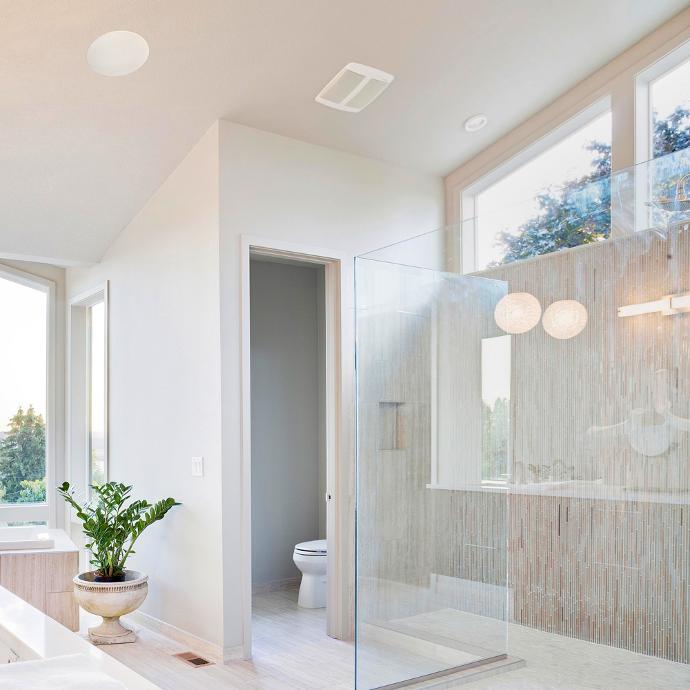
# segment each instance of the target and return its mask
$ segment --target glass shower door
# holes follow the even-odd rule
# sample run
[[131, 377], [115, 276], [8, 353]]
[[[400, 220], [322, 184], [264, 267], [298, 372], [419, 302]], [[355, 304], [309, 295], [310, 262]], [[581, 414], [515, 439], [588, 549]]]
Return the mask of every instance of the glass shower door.
[[[510, 429], [510, 337], [499, 330], [494, 319], [495, 306], [508, 290], [503, 281], [447, 273], [433, 268], [405, 265], [384, 251], [356, 262], [357, 313], [358, 449], [357, 689], [402, 687], [505, 658], [507, 619], [507, 492], [501, 485], [506, 478]], [[437, 235], [422, 240], [426, 246], [443, 246]], [[425, 252], [412, 251], [419, 259]]]

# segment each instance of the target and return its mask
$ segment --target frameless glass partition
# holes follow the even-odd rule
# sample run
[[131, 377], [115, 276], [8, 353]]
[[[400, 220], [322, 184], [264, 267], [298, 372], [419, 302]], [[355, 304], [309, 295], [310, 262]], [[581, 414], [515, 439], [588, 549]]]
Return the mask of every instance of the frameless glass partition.
[[[480, 504], [472, 493], [457, 494], [464, 485], [481, 483], [482, 399], [477, 394], [483, 343], [499, 335], [491, 317], [496, 304], [508, 289], [504, 281], [461, 276], [427, 269], [363, 260], [358, 262], [359, 423], [360, 427], [358, 591], [358, 688], [379, 688], [505, 654], [506, 570], [506, 496], [496, 492]], [[506, 389], [509, 370], [497, 365], [488, 376], [490, 390]]]
[[[564, 212], [526, 237], [520, 227], [506, 230], [526, 252], [521, 260], [497, 261], [480, 271], [468, 272], [479, 224], [473, 220], [367, 254], [356, 260], [358, 414], [357, 689], [424, 687], [447, 675], [499, 669], [574, 687], [611, 683], [622, 666], [650, 674], [648, 687], [681, 687], [690, 682], [690, 397], [690, 196], [690, 153], [681, 152], [563, 193]], [[581, 640], [602, 645], [596, 665], [570, 648]], [[534, 649], [551, 649], [536, 666]], [[624, 656], [607, 659], [609, 648]]]

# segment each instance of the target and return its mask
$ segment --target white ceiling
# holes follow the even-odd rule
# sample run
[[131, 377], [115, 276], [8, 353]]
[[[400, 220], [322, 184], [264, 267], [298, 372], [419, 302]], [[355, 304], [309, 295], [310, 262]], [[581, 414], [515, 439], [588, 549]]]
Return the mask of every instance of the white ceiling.
[[[79, 261], [97, 261], [120, 230], [126, 225], [215, 119], [225, 118], [292, 137], [442, 175], [483, 148], [686, 6], [685, 0], [350, 0], [53, 0], [0, 0], [0, 253]], [[370, 108], [356, 115], [330, 110], [314, 102], [314, 95], [349, 61], [363, 62], [395, 74], [395, 82]], [[150, 60], [139, 72], [124, 78], [101, 78], [88, 70], [84, 52], [95, 37], [116, 28], [139, 32], [150, 42]], [[480, 111], [489, 114], [490, 124], [479, 134], [467, 134], [461, 126], [466, 117]]]

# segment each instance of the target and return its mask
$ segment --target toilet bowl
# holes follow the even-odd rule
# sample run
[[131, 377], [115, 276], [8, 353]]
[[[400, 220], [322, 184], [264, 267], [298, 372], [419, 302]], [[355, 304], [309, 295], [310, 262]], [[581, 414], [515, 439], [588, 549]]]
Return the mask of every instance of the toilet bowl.
[[326, 576], [327, 570], [327, 543], [325, 539], [300, 543], [295, 546], [293, 560], [296, 566], [302, 573], [302, 577], [299, 591], [298, 606], [311, 609], [325, 607], [327, 594]]

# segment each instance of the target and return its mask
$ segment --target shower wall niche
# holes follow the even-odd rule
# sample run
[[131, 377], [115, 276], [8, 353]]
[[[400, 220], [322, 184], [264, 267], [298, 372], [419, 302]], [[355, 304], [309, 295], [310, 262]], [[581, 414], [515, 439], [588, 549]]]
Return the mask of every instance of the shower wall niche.
[[576, 638], [684, 663], [690, 663], [690, 226], [675, 214], [658, 220], [629, 189], [639, 187], [639, 175], [609, 180], [620, 206], [612, 208], [611, 239], [465, 275], [457, 267], [468, 225], [447, 228], [356, 259], [357, 308], [358, 456], [357, 687], [361, 690], [425, 683], [447, 674], [493, 667], [509, 669], [521, 663], [510, 655], [509, 626], [523, 625], [566, 638]]

